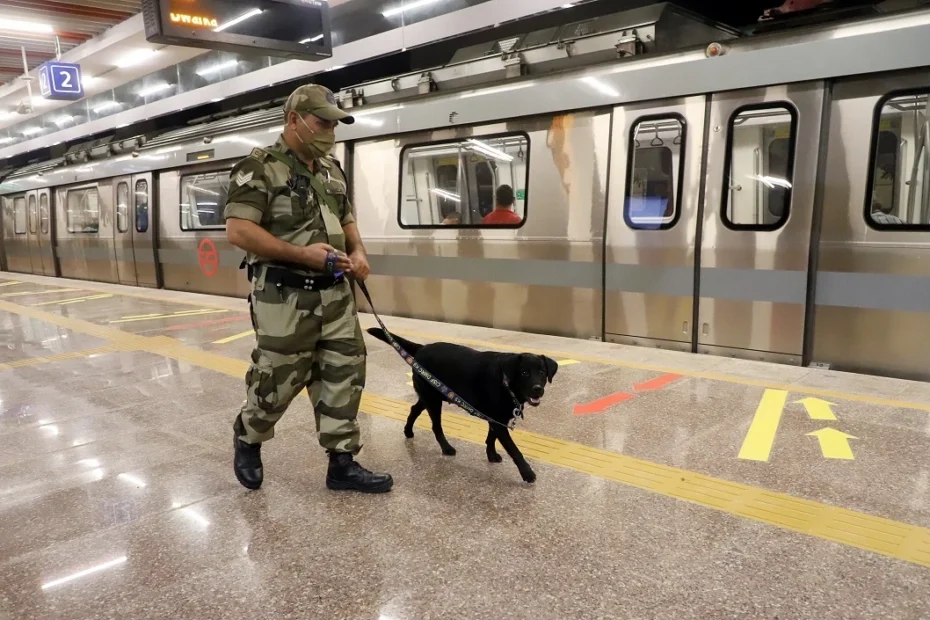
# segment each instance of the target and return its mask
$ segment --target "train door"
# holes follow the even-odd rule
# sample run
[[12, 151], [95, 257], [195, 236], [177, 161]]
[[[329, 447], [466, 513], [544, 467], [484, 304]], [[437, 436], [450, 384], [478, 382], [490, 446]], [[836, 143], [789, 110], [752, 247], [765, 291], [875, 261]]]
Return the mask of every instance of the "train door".
[[36, 190], [26, 192], [27, 218], [27, 226], [26, 235], [32, 274], [43, 274], [41, 250], [39, 238], [38, 194]]
[[38, 190], [38, 238], [40, 249], [42, 268], [42, 273], [47, 276], [56, 276], [57, 274], [53, 238], [53, 224], [51, 215], [52, 211], [51, 198], [51, 190], [49, 188]]
[[605, 240], [605, 340], [650, 345], [689, 351], [692, 347], [695, 252], [694, 241], [699, 219], [699, 198], [706, 98], [699, 96], [657, 103], [637, 104], [615, 108], [611, 149], [610, 192]]
[[821, 83], [804, 83], [716, 94], [712, 97], [704, 210], [700, 235], [699, 311], [697, 325], [697, 351], [799, 364], [802, 358], [814, 192], [819, 148], [824, 91]]
[[138, 285], [143, 286], [157, 288], [158, 284], [155, 255], [154, 234], [155, 227], [151, 225], [152, 173], [133, 175], [131, 196], [133, 207], [130, 225], [132, 236], [132, 244]]
[[119, 284], [138, 286], [135, 257], [133, 249], [133, 236], [134, 224], [132, 216], [132, 178], [127, 176], [114, 179], [115, 196], [114, 205], [115, 214], [114, 241]]

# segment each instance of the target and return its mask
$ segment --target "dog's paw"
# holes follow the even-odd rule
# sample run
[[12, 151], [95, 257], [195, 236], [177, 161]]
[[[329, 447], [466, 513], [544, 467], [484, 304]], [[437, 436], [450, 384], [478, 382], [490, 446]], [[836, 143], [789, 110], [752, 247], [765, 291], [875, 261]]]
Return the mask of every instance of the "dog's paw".
[[521, 471], [521, 475], [524, 481], [531, 484], [535, 482], [537, 478], [536, 474], [531, 469], [526, 471]]
[[414, 432], [412, 428], [409, 428], [405, 427], [404, 429], [404, 433], [405, 437], [409, 439], [414, 437]]
[[455, 456], [457, 453], [456, 449], [450, 445], [442, 448], [442, 453], [447, 456]]
[[504, 460], [503, 459], [501, 455], [495, 452], [493, 453], [488, 453], [487, 456], [489, 462], [494, 463], [500, 463]]

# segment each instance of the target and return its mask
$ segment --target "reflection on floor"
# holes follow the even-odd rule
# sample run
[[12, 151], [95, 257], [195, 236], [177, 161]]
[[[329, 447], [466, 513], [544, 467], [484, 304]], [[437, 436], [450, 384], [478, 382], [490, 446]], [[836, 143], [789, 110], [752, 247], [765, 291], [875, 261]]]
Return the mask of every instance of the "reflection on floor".
[[513, 436], [540, 477], [535, 485], [524, 484], [510, 459], [488, 464], [483, 446], [486, 426], [450, 407], [443, 426], [458, 456], [442, 457], [424, 415], [415, 439], [404, 438], [401, 425], [413, 398], [408, 367], [388, 345], [369, 339], [368, 384], [363, 404], [364, 464], [395, 476], [395, 490], [384, 496], [332, 494], [324, 487], [325, 464], [307, 397], [298, 398], [263, 451], [267, 481], [260, 492], [247, 492], [231, 472], [231, 421], [244, 399], [243, 376], [254, 341], [244, 301], [0, 273], [0, 489], [0, 620], [28, 618], [499, 618], [921, 618], [930, 615], [926, 593], [930, 591], [930, 386], [920, 383], [386, 317], [391, 329], [415, 341], [452, 340], [480, 348], [539, 351], [559, 361], [560, 369], [541, 406], [530, 411]]

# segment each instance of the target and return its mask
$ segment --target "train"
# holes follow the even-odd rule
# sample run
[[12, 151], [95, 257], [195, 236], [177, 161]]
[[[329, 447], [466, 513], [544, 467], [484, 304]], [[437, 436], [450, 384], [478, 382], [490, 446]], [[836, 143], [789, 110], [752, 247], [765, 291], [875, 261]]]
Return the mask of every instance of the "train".
[[[635, 46], [609, 60], [547, 72], [490, 73], [486, 81], [443, 90], [442, 84], [365, 99], [362, 87], [338, 92], [341, 104], [356, 115], [356, 123], [338, 127], [335, 156], [349, 176], [349, 194], [373, 270], [367, 284], [379, 314], [503, 329], [922, 380], [930, 374], [930, 10], [915, 11], [748, 37], [730, 37], [662, 52], [638, 53]], [[244, 253], [226, 241], [223, 212], [231, 167], [253, 149], [274, 143], [283, 126], [283, 110], [277, 105], [186, 126], [104, 154], [35, 163], [11, 173], [0, 185], [2, 211], [0, 267], [9, 271], [246, 298], [250, 285], [239, 267]], [[512, 189], [518, 223], [484, 224], [503, 185]], [[648, 42], [641, 23], [622, 32]], [[359, 295], [359, 311], [371, 310]]]

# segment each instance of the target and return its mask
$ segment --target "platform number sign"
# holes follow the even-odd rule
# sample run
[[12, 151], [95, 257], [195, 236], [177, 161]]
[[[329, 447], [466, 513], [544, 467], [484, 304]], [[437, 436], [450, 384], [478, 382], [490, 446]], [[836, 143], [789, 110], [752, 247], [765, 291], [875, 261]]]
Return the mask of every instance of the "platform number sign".
[[38, 70], [40, 90], [43, 98], [53, 100], [67, 100], [71, 101], [80, 99], [84, 97], [80, 65], [55, 61], [49, 61], [41, 65]]

